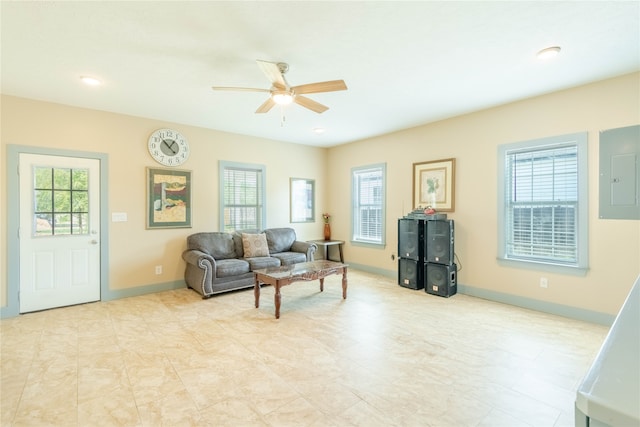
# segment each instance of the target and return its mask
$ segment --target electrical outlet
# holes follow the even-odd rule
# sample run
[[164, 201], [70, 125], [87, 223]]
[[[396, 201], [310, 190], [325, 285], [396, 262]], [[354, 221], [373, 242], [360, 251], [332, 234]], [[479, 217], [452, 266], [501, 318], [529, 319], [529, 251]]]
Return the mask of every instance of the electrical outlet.
[[155, 274], [157, 275], [161, 275], [162, 273], [162, 267], [161, 265], [157, 265], [156, 267], [155, 265]]
[[540, 280], [540, 287], [543, 288], [548, 288], [548, 279], [545, 277], [541, 277]]

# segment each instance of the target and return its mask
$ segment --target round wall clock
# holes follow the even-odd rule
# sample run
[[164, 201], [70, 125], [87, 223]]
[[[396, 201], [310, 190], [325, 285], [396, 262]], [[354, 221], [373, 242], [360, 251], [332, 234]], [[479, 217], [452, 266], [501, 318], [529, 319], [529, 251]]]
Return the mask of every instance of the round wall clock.
[[185, 162], [189, 155], [189, 144], [186, 138], [178, 131], [170, 129], [158, 129], [150, 135], [148, 142], [148, 149], [151, 156], [159, 163], [166, 166], [177, 166]]

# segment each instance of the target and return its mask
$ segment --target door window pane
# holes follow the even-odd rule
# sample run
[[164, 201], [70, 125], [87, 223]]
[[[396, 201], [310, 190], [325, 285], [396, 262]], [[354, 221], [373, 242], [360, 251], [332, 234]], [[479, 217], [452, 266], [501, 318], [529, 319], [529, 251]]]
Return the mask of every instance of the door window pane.
[[89, 234], [89, 224], [88, 169], [55, 168], [38, 166], [34, 168], [34, 187], [33, 191], [34, 203], [34, 210], [33, 214], [34, 222], [34, 236], [72, 235]]

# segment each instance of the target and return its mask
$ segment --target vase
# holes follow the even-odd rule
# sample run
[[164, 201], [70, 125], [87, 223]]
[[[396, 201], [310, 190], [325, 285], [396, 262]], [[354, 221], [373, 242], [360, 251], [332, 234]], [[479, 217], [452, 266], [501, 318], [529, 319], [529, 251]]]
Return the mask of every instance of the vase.
[[329, 241], [327, 240], [331, 240], [331, 228], [329, 223], [325, 223], [324, 226], [324, 240]]

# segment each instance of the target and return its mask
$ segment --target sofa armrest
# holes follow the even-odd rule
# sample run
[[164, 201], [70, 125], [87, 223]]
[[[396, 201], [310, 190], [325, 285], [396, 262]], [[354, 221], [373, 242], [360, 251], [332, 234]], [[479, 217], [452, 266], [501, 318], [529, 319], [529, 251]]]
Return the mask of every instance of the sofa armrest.
[[211, 264], [214, 269], [215, 267], [215, 259], [208, 254], [204, 252], [193, 249], [185, 250], [182, 255], [183, 260], [184, 260], [189, 264], [203, 268], [201, 264], [203, 261], [207, 261]]
[[291, 247], [291, 251], [294, 252], [305, 253], [307, 261], [314, 261], [314, 255], [317, 249], [317, 245], [314, 243], [298, 241], [294, 241]]
[[216, 262], [214, 258], [202, 251], [191, 249], [183, 252], [182, 259], [187, 263], [184, 276], [187, 286], [195, 290], [207, 298], [213, 294], [212, 283], [216, 276]]

